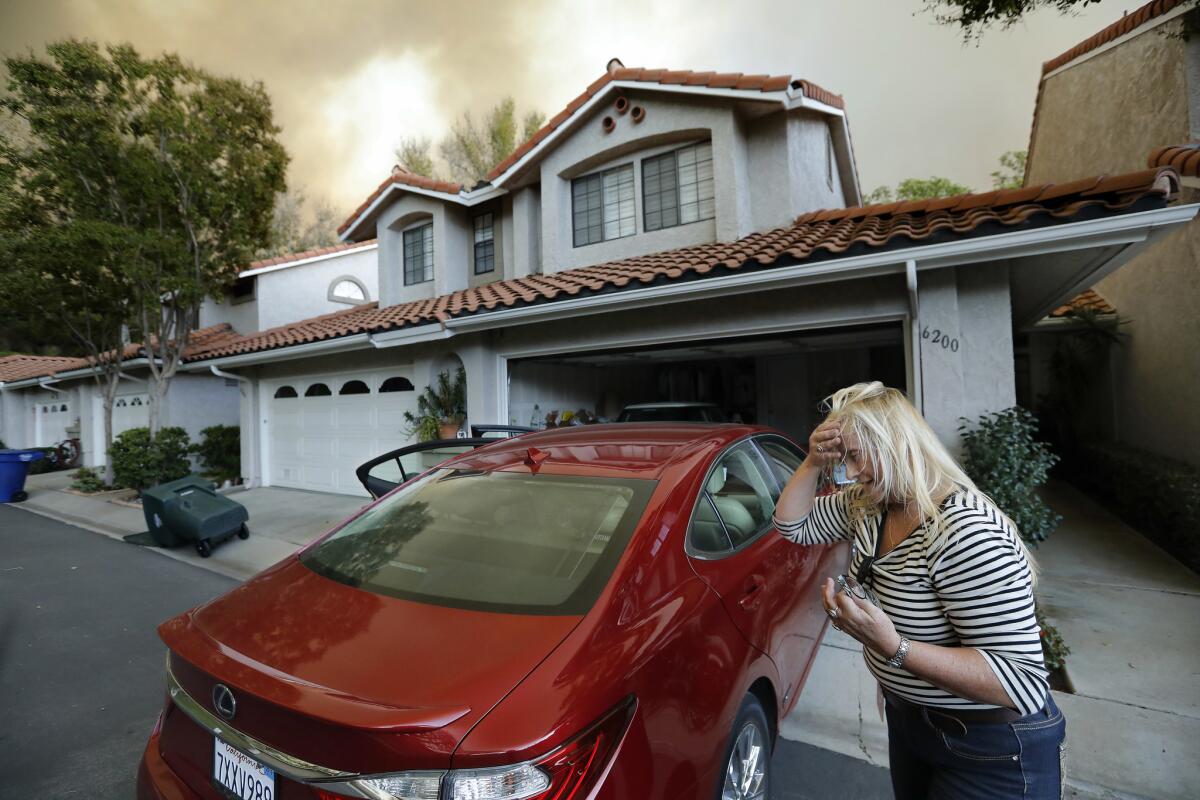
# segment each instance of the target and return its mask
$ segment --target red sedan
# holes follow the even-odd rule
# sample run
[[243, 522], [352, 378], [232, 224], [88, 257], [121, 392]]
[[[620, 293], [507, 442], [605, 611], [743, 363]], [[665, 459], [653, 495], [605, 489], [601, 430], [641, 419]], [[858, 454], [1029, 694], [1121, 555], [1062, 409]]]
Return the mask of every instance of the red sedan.
[[[770, 755], [779, 723], [797, 700], [825, 627], [818, 585], [845, 557], [834, 547], [798, 547], [775, 534], [770, 517], [782, 486], [803, 458], [795, 443], [768, 429], [743, 425], [619, 424], [553, 430], [486, 443], [410, 478], [412, 457], [394, 459], [396, 489], [306, 548], [227, 594], [163, 624], [158, 631], [168, 647], [166, 705], [148, 743], [139, 769], [138, 798], [523, 800], [767, 798]], [[376, 494], [393, 484], [375, 474], [364, 480]]]

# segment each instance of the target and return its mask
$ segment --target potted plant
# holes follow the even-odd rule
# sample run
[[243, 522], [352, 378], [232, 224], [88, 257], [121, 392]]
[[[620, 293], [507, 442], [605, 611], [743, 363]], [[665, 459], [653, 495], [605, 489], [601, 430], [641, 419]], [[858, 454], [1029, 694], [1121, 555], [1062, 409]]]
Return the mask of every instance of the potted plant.
[[435, 386], [427, 386], [417, 400], [417, 414], [406, 411], [404, 417], [408, 425], [407, 435], [411, 436], [415, 434], [420, 442], [438, 439], [454, 439], [466, 416], [465, 399], [465, 370], [460, 366], [453, 377], [446, 371], [439, 373]]

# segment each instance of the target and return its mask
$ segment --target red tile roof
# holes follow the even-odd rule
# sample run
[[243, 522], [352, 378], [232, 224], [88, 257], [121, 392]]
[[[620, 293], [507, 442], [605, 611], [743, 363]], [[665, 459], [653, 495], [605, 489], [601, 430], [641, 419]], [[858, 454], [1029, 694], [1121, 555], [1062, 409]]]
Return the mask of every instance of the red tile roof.
[[252, 270], [289, 263], [368, 246], [376, 243], [375, 238], [358, 242], [342, 243], [335, 245], [307, 250], [301, 252], [285, 254], [252, 262], [242, 271]]
[[[784, 91], [790, 86], [801, 91], [805, 96], [844, 111], [844, 98], [811, 82], [785, 75], [774, 76], [658, 69], [628, 68], [621, 66], [607, 72], [591, 84], [561, 111], [549, 120], [526, 141], [488, 173], [485, 180], [494, 181], [564, 123], [589, 100], [614, 81], [639, 82], [663, 85], [681, 85], [733, 90], [771, 92]], [[456, 195], [463, 189], [462, 185], [422, 177], [401, 169], [398, 173], [394, 171], [338, 228], [338, 234], [344, 233], [375, 200], [393, 184], [413, 186]]]
[[[93, 359], [80, 357], [50, 357], [26, 355], [13, 355], [0, 358], [0, 383], [17, 381], [38, 377], [47, 377], [63, 372], [87, 368]], [[227, 322], [192, 331], [185, 352], [185, 360], [234, 340], [242, 338]], [[143, 342], [125, 344], [122, 353], [122, 360], [145, 357]]]
[[1148, 159], [1148, 165], [1152, 168], [1171, 167], [1184, 176], [1193, 177], [1200, 177], [1200, 142], [1193, 142], [1189, 144], [1159, 147], [1152, 151]]
[[1117, 311], [1110, 303], [1093, 289], [1088, 289], [1050, 312], [1050, 317], [1064, 317], [1072, 312], [1085, 311], [1092, 311], [1102, 314], [1113, 314]]
[[0, 383], [23, 380], [36, 377], [50, 376], [58, 372], [82, 367], [87, 365], [86, 359], [71, 357], [54, 357], [17, 354], [0, 357]]
[[733, 242], [706, 244], [553, 273], [503, 280], [442, 296], [382, 308], [371, 303], [224, 342], [193, 355], [191, 361], [267, 350], [364, 333], [377, 333], [420, 324], [442, 322], [457, 317], [621, 289], [855, 255], [889, 246], [898, 248], [1012, 231], [1024, 227], [1071, 222], [1077, 218], [1111, 215], [1160, 206], [1176, 196], [1179, 176], [1167, 168], [1107, 177], [1095, 177], [1075, 182], [919, 201], [817, 211], [800, 216], [791, 226], [754, 234]]
[[1132, 12], [1124, 15], [1120, 19], [1056, 57], [1043, 63], [1042, 74], [1044, 75], [1078, 58], [1083, 55], [1119, 38], [1153, 19], [1163, 15], [1189, 0], [1154, 0]]

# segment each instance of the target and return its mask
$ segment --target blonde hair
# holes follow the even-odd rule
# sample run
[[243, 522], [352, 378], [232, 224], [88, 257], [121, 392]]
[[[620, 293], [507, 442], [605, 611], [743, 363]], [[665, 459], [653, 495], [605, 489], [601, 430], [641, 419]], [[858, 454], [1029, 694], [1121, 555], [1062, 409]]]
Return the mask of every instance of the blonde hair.
[[[983, 497], [995, 508], [995, 503], [979, 489], [952, 456], [926, 421], [902, 392], [876, 381], [855, 384], [836, 391], [824, 400], [828, 410], [827, 420], [839, 423], [844, 435], [852, 433], [857, 436], [862, 458], [871, 465], [874, 482], [885, 500], [915, 504], [920, 517], [934, 521], [934, 547], [939, 546], [947, 532], [939, 501], [962, 486]], [[848, 496], [850, 517], [856, 524], [884, 510], [859, 488], [850, 487]], [[1036, 582], [1036, 566], [1015, 525], [997, 506], [996, 511], [1011, 525], [1018, 545], [1023, 550]]]

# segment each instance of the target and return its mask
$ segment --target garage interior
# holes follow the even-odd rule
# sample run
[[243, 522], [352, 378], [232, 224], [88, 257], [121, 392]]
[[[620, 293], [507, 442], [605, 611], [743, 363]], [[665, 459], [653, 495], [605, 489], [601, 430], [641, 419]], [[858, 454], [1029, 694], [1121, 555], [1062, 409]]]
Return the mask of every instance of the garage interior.
[[820, 418], [819, 403], [834, 390], [859, 381], [876, 380], [897, 388], [908, 389], [903, 326], [895, 323], [675, 343], [646, 348], [574, 352], [509, 360], [509, 424], [545, 426], [548, 415], [585, 412], [601, 421], [614, 421], [625, 406], [638, 403], [688, 401], [715, 403], [729, 420], [772, 426], [803, 442]]

